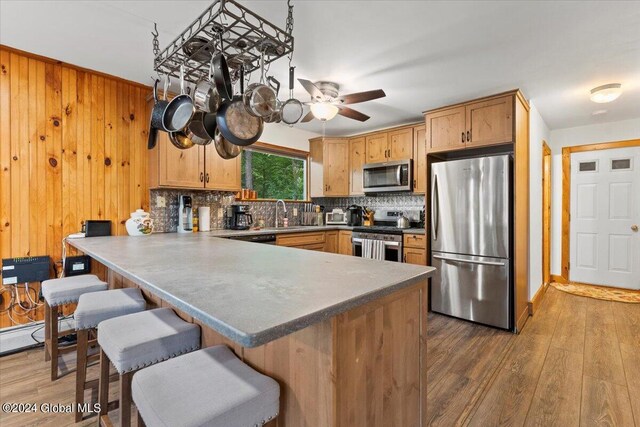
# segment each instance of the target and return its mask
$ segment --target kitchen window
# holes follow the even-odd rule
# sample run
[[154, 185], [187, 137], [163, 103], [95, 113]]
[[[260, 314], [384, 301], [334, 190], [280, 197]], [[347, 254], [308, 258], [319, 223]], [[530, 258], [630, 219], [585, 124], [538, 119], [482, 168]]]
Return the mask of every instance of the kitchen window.
[[243, 151], [241, 161], [241, 176], [242, 188], [256, 191], [257, 199], [268, 200], [278, 199], [291, 200], [307, 200], [308, 188], [308, 152], [262, 143], [255, 143]]

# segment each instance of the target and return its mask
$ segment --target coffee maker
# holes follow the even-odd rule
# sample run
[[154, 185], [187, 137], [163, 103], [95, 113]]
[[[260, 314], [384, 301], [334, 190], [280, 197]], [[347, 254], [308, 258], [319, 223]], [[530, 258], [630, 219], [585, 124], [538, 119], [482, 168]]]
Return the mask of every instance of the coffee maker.
[[252, 216], [249, 212], [249, 205], [232, 205], [227, 208], [227, 214], [228, 228], [234, 230], [245, 230], [249, 229], [253, 222]]
[[363, 222], [363, 216], [364, 208], [361, 206], [353, 204], [347, 208], [347, 224], [351, 226], [362, 226]]
[[178, 233], [189, 233], [193, 232], [193, 218], [192, 201], [192, 197], [187, 195], [179, 195], [178, 229], [177, 230]]

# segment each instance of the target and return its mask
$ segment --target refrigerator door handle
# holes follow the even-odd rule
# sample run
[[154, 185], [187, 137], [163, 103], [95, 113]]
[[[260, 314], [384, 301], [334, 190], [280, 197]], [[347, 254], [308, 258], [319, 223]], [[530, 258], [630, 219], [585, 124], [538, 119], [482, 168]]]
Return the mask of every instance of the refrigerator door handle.
[[445, 257], [438, 255], [433, 255], [433, 258], [450, 261], [475, 264], [483, 265], [498, 266], [505, 266], [505, 263], [501, 262], [484, 261], [472, 260], [463, 259], [450, 257]]
[[434, 178], [432, 186], [431, 199], [431, 220], [433, 240], [437, 240], [438, 236], [439, 213], [438, 198], [437, 174], [434, 174]]

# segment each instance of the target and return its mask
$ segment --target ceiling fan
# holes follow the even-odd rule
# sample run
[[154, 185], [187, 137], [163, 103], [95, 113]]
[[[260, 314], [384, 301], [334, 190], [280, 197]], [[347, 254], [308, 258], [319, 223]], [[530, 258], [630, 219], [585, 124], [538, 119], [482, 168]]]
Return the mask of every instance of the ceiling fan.
[[346, 105], [354, 104], [381, 98], [386, 96], [385, 92], [380, 89], [339, 96], [339, 85], [333, 82], [321, 81], [314, 83], [308, 80], [302, 79], [297, 79], [312, 97], [311, 101], [304, 104], [310, 105], [311, 111], [302, 118], [301, 122], [308, 122], [315, 118], [324, 121], [330, 120], [339, 114], [345, 117], [363, 122], [371, 117], [348, 107]]

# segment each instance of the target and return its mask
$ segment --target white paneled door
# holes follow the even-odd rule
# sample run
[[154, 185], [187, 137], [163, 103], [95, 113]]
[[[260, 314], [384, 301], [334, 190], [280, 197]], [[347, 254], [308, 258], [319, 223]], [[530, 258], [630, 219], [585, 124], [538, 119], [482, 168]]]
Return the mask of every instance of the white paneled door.
[[606, 150], [572, 153], [571, 158], [570, 232], [570, 281], [630, 289], [640, 289], [640, 208], [640, 146]]

